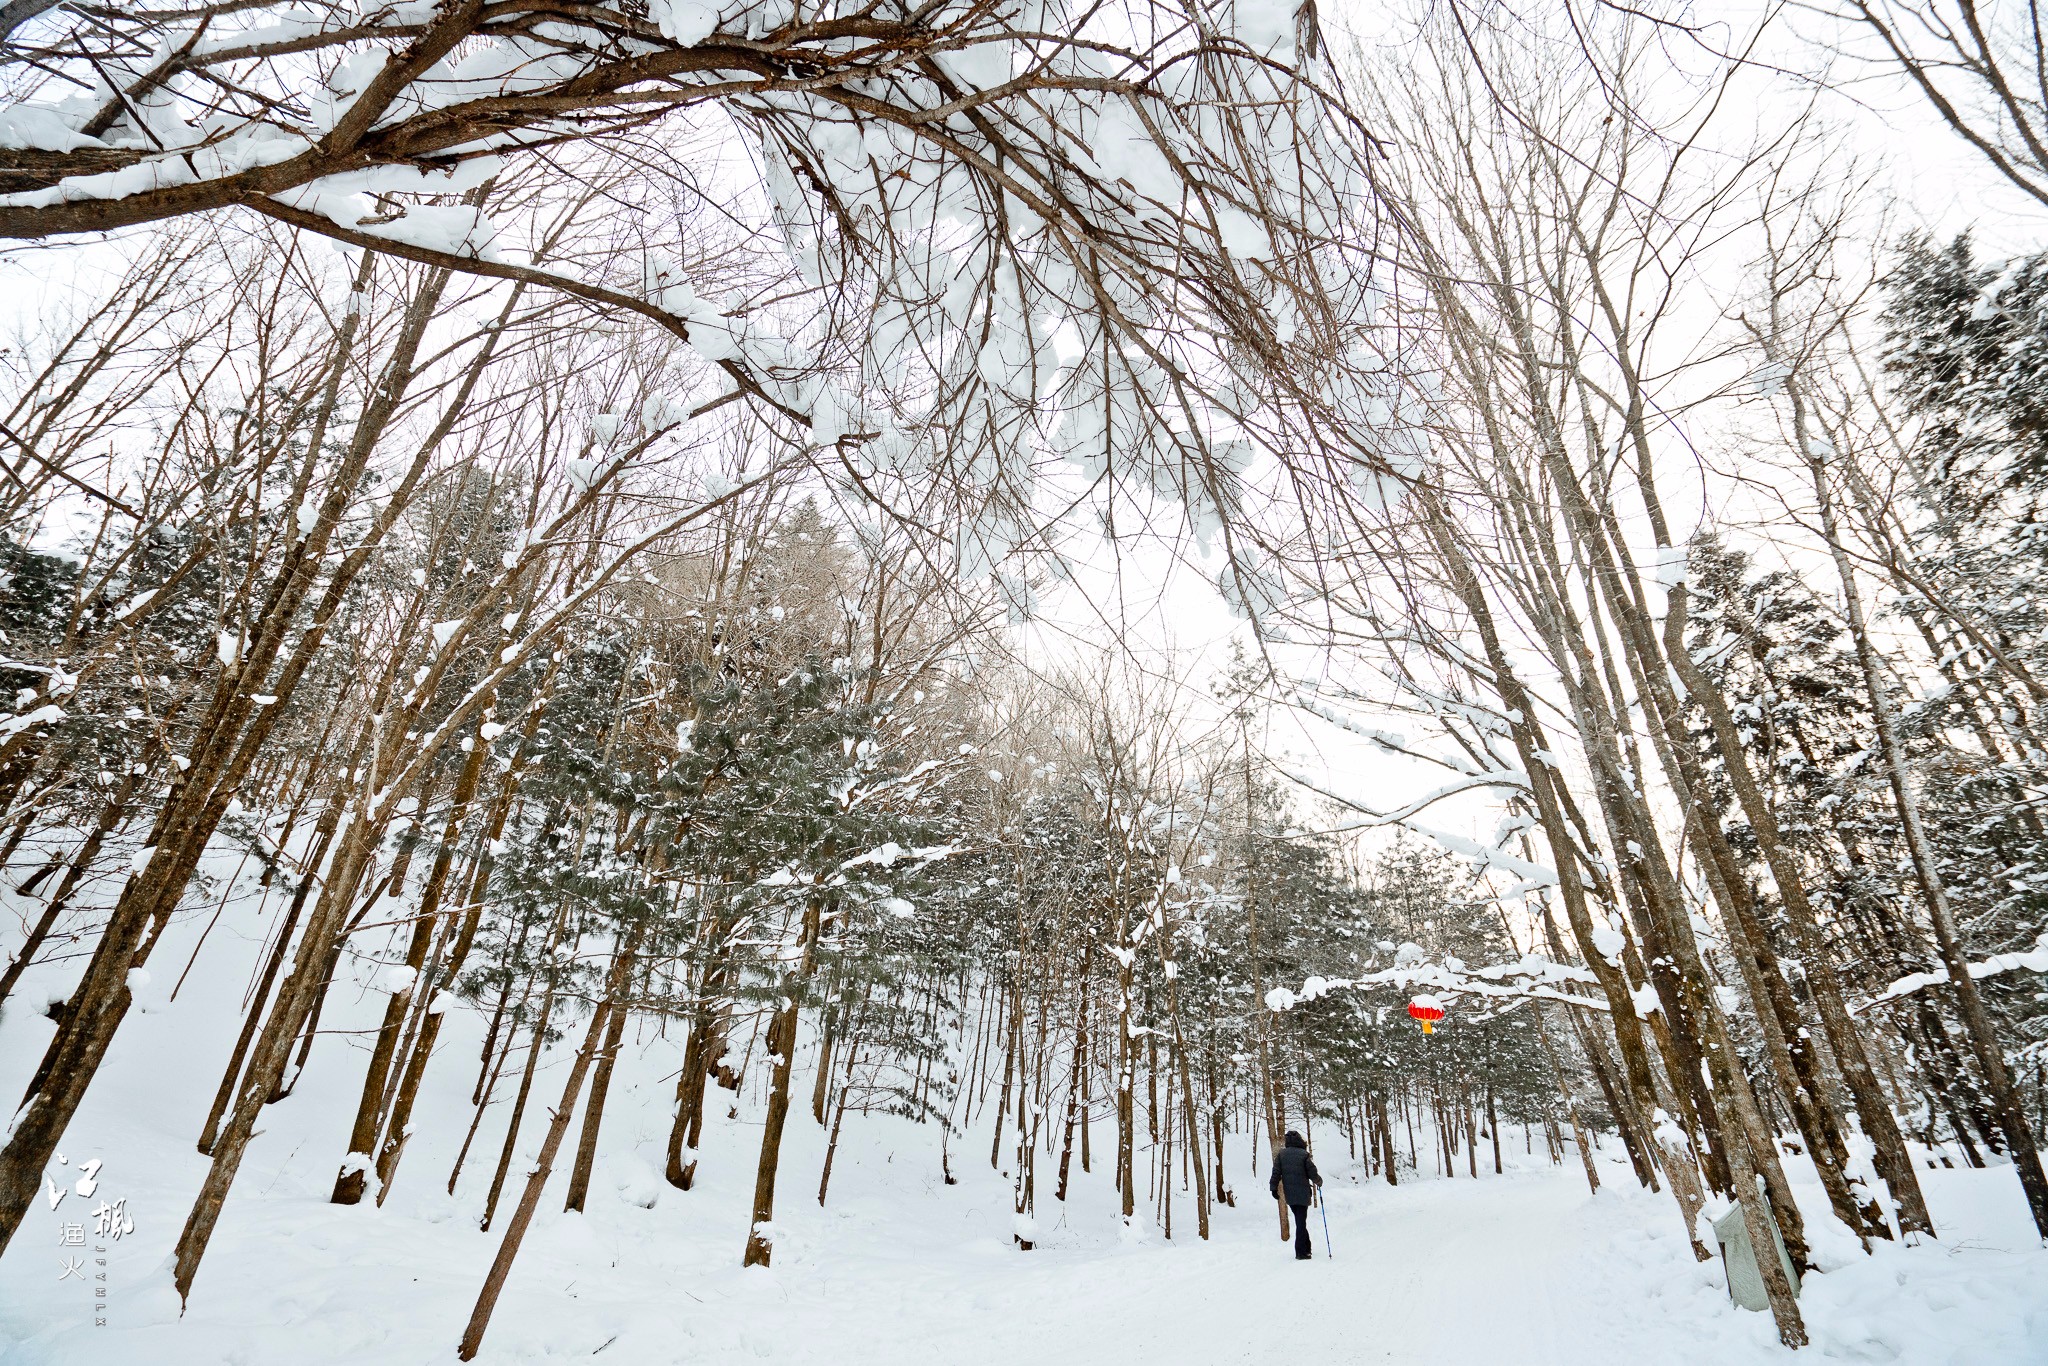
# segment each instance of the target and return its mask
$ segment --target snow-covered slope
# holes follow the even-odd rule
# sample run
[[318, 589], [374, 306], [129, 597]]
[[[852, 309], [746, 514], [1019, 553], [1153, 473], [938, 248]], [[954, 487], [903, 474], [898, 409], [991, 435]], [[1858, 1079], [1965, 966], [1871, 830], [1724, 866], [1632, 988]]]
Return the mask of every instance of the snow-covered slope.
[[[740, 1269], [760, 1120], [751, 1099], [716, 1090], [698, 1190], [672, 1191], [657, 1177], [680, 1041], [641, 1023], [619, 1070], [588, 1214], [561, 1213], [567, 1171], [558, 1170], [485, 1340], [481, 1362], [766, 1363], [872, 1366], [1027, 1363], [1492, 1363], [1519, 1366], [1786, 1361], [1768, 1317], [1729, 1306], [1717, 1266], [1691, 1262], [1670, 1199], [1635, 1191], [1615, 1148], [1602, 1156], [1610, 1182], [1592, 1199], [1576, 1164], [1553, 1168], [1512, 1134], [1508, 1175], [1414, 1180], [1393, 1189], [1349, 1169], [1334, 1131], [1314, 1136], [1332, 1178], [1328, 1215], [1336, 1256], [1297, 1264], [1282, 1245], [1247, 1144], [1234, 1139], [1228, 1160], [1240, 1207], [1220, 1210], [1210, 1244], [1194, 1239], [1192, 1201], [1176, 1194], [1174, 1241], [1122, 1231], [1103, 1161], [1061, 1208], [1043, 1180], [1038, 1251], [1011, 1248], [1009, 1182], [987, 1166], [992, 1112], [951, 1147], [957, 1186], [941, 1181], [937, 1129], [879, 1117], [848, 1123], [825, 1207], [815, 1197], [825, 1137], [800, 1105], [784, 1150], [773, 1270]], [[339, 992], [299, 1093], [269, 1110], [182, 1319], [164, 1262], [205, 1168], [192, 1146], [226, 1057], [263, 924], [253, 905], [230, 905], [174, 1002], [167, 997], [213, 907], [167, 933], [142, 998], [66, 1142], [67, 1172], [101, 1159], [94, 1197], [40, 1202], [0, 1264], [0, 1361], [41, 1366], [134, 1361], [164, 1366], [449, 1362], [498, 1239], [475, 1228], [502, 1135], [503, 1105], [486, 1116], [454, 1198], [443, 1187], [468, 1121], [482, 1022], [464, 1009], [451, 1022], [415, 1137], [385, 1208], [326, 1204], [364, 1061], [356, 1035], [382, 1005], [376, 990]], [[2008, 1366], [2048, 1361], [2048, 1255], [2035, 1247], [2010, 1169], [1927, 1173], [1941, 1240], [1868, 1258], [1816, 1227], [1816, 1245], [1830, 1272], [1810, 1279], [1804, 1302], [1817, 1359]], [[0, 1024], [0, 1090], [17, 1095], [51, 1031], [35, 1009], [77, 965], [37, 968]], [[95, 1326], [93, 1249], [64, 1247], [60, 1231], [109, 1197], [125, 1198], [135, 1231], [108, 1246], [106, 1326]], [[567, 1065], [560, 1048], [537, 1079], [523, 1154], [535, 1147]], [[1807, 1207], [1817, 1227], [1827, 1207], [1815, 1189]], [[82, 1253], [84, 1275], [59, 1276]]]

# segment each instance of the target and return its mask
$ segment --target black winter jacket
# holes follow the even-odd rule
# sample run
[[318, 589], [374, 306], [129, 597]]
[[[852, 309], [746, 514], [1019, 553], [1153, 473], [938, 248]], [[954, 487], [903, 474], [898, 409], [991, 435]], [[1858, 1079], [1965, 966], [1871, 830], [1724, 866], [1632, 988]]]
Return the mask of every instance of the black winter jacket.
[[1322, 1179], [1306, 1148], [1283, 1147], [1275, 1157], [1272, 1174], [1269, 1181], [1269, 1189], [1276, 1198], [1280, 1196], [1284, 1185], [1286, 1203], [1295, 1206], [1307, 1206], [1311, 1200], [1311, 1187], [1320, 1187]]

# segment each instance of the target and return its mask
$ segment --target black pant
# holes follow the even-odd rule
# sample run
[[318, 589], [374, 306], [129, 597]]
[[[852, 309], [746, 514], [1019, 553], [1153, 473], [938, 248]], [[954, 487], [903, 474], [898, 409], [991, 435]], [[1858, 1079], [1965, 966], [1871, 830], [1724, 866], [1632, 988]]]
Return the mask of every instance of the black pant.
[[1309, 1206], [1305, 1204], [1289, 1204], [1293, 1214], [1295, 1234], [1294, 1245], [1296, 1259], [1308, 1259], [1313, 1255], [1309, 1236], [1307, 1218]]

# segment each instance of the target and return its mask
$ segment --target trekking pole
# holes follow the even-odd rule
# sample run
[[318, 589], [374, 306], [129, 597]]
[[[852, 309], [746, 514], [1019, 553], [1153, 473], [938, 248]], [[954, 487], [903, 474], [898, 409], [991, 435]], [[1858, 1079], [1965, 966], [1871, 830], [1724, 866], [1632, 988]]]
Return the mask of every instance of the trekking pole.
[[1325, 1232], [1325, 1254], [1327, 1258], [1333, 1259], [1334, 1255], [1330, 1242], [1326, 1202], [1322, 1201], [1320, 1187], [1316, 1191], [1316, 1202], [1322, 1214], [1322, 1219]]

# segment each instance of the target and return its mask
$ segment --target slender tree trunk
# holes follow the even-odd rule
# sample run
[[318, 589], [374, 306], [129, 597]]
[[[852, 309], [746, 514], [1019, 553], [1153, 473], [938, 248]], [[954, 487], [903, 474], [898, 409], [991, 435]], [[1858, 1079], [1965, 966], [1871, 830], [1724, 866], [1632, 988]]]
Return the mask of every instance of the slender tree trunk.
[[475, 1358], [520, 1246], [528, 1230], [576, 1106], [577, 1099], [602, 1034], [608, 1029], [614, 1006], [608, 999], [595, 1010], [564, 1086], [563, 1096], [553, 1113], [536, 1165], [531, 1171], [467, 1325], [458, 1350], [459, 1359], [467, 1361]]
[[[812, 1111], [815, 1121], [822, 1126], [826, 1125], [829, 1094], [829, 1082], [839, 1006], [829, 1001], [831, 993], [827, 991], [828, 1002], [822, 1013], [820, 1042], [815, 1065], [816, 1072], [812, 1098]], [[923, 1077], [920, 1069], [920, 1083]]]
[[752, 1220], [742, 1266], [769, 1266], [772, 1258], [772, 1219], [780, 1149], [790, 1102], [789, 1090], [797, 1041], [801, 990], [814, 968], [824, 909], [824, 895], [816, 892], [807, 899], [802, 925], [799, 966], [783, 987], [785, 1001], [770, 1026], [767, 1043], [773, 1061], [770, 1089], [754, 1193]]
[[620, 952], [621, 963], [615, 964], [610, 976], [620, 985], [615, 1000], [611, 1003], [610, 1018], [591, 1081], [577, 1153], [564, 1209], [581, 1212], [584, 1208], [593, 1171], [598, 1138], [611, 1077], [621, 1045], [629, 1012], [625, 1005], [626, 989], [630, 983], [638, 943], [643, 927], [635, 924]]
[[842, 1126], [847, 1106], [847, 1101], [851, 1086], [849, 1082], [841, 1084], [831, 1120], [827, 1149], [822, 1168], [817, 1198], [820, 1206], [824, 1206]]
[[4, 1003], [20, 977], [32, 963], [37, 953], [62, 914], [65, 902], [59, 897], [53, 896], [6, 968], [0, 975], [0, 1003]]
[[520, 1083], [508, 1121], [504, 1140], [479, 1225], [480, 1231], [489, 1231], [515, 1155], [524, 1112], [545, 1045], [546, 1034], [553, 1007], [554, 983], [552, 977], [544, 991], [534, 1027], [529, 1040]]
[[1386, 1094], [1382, 1093], [1375, 1097], [1378, 1130], [1382, 1147], [1381, 1160], [1382, 1173], [1389, 1186], [1398, 1186], [1397, 1159], [1388, 1111]]
[[[117, 792], [106, 802], [94, 827], [71, 858], [64, 875], [23, 944], [0, 977], [0, 1004], [5, 1002], [68, 906], [72, 894], [99, 852], [107, 835], [120, 825], [126, 815], [138, 778], [132, 771], [124, 776]], [[31, 895], [43, 874], [38, 874], [16, 889], [20, 895]], [[24, 813], [15, 833], [16, 840], [25, 831], [34, 814], [32, 810]], [[0, 868], [4, 868], [12, 848], [0, 856]], [[54, 862], [43, 871], [47, 873], [57, 866]]]
[[1012, 1097], [1013, 1079], [1022, 1066], [1019, 1056], [1021, 1021], [1021, 984], [1013, 982], [1011, 986], [1009, 1007], [1006, 1011], [1005, 1036], [998, 1110], [992, 1130], [990, 1164], [992, 1169], [999, 1169], [1002, 1139]]
[[[486, 1074], [475, 1099], [472, 1119], [446, 1183], [446, 1191], [452, 1196], [455, 1192], [467, 1155], [480, 1128], [483, 1117], [495, 1092], [495, 1088], [511, 1049], [509, 1036], [496, 1052], [494, 1059], [486, 1069]], [[381, 1190], [388, 1192], [390, 1183], [386, 1180]]]
[[1087, 1017], [1093, 941], [1090, 937], [1085, 947], [1078, 980], [1078, 1001], [1075, 1032], [1071, 1048], [1071, 1058], [1055, 1199], [1063, 1204], [1067, 1197], [1077, 1118], [1081, 1106], [1088, 1045]]
[[1498, 1124], [1493, 1089], [1489, 1086], [1486, 1092], [1487, 1125], [1493, 1151], [1493, 1164], [1496, 1175], [1501, 1175], [1503, 1171]]
[[[377, 1153], [378, 1204], [387, 1199], [411, 1131], [411, 1119], [426, 1067], [431, 1060], [444, 1014], [434, 1009], [431, 995], [384, 1121], [384, 1136]], [[481, 923], [482, 903], [490, 872], [489, 842], [502, 834], [503, 812], [502, 806], [487, 829], [472, 873], [462, 921], [451, 947], [435, 967], [425, 989], [432, 994], [452, 988], [471, 948]], [[504, 1059], [505, 1050], [494, 1050], [497, 1058], [488, 1083], [482, 1082], [474, 1099], [479, 1117]]]
[[727, 981], [732, 949], [726, 941], [729, 929], [719, 911], [708, 912], [706, 931], [710, 956], [699, 979], [681, 1071], [677, 1081], [676, 1112], [668, 1143], [666, 1178], [672, 1186], [687, 1191], [693, 1186], [705, 1109], [707, 1080], [723, 1053], [723, 1005], [720, 998]]
[[[1127, 1225], [1135, 1215], [1135, 1072], [1137, 1061], [1136, 1042], [1131, 1033], [1131, 1017], [1133, 1008], [1131, 959], [1120, 959], [1118, 987], [1120, 1007], [1118, 1017], [1118, 1050], [1115, 1100], [1117, 1123], [1116, 1182], [1121, 1195], [1121, 1213]], [[1128, 941], [1127, 929], [1120, 937]]]

